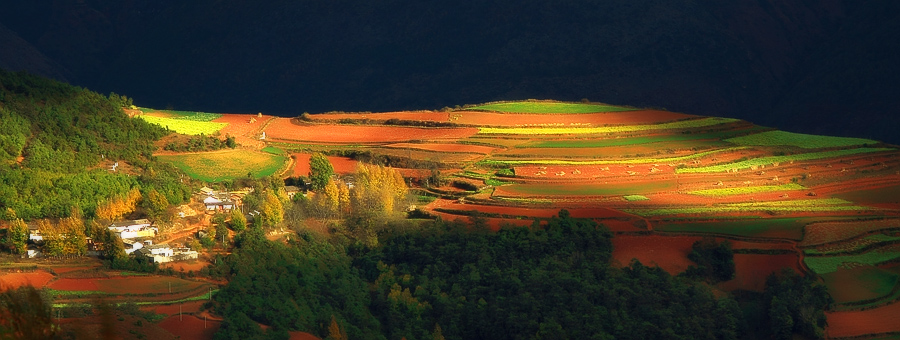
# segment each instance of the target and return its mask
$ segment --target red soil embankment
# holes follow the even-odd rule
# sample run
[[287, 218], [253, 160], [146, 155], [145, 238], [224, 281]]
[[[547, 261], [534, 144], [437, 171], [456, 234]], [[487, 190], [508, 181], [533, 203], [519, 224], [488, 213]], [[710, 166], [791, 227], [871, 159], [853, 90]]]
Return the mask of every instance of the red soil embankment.
[[315, 124], [298, 125], [285, 118], [276, 118], [265, 130], [268, 139], [330, 143], [373, 143], [406, 142], [414, 140], [449, 140], [465, 138], [474, 135], [479, 131], [475, 128], [422, 128], [412, 127], [349, 125]]
[[662, 269], [673, 275], [677, 275], [687, 269], [687, 267], [695, 264], [686, 257], [691, 251], [693, 243], [701, 237], [643, 235], [639, 236], [627, 235], [617, 235], [612, 239], [613, 245], [613, 261], [621, 266], [628, 266], [635, 258], [645, 265], [650, 266], [658, 265]]
[[[335, 173], [342, 174], [351, 174], [355, 172], [357, 161], [347, 157], [331, 156], [326, 156], [334, 169]], [[306, 153], [295, 153], [291, 155], [295, 161], [292, 173], [293, 176], [308, 176], [310, 172], [310, 166], [309, 161], [312, 154]]]
[[184, 340], [201, 340], [212, 339], [215, 333], [219, 328], [222, 322], [215, 320], [206, 320], [190, 315], [173, 315], [160, 322], [158, 326], [178, 337]]
[[762, 254], [734, 254], [735, 270], [735, 278], [729, 281], [718, 284], [724, 290], [729, 291], [741, 289], [742, 290], [763, 291], [765, 287], [765, 283], [766, 279], [770, 274], [780, 272], [783, 268], [787, 267], [799, 272], [799, 256], [796, 254], [780, 254], [776, 255]]
[[867, 310], [855, 311], [826, 312], [828, 326], [826, 329], [827, 335], [832, 338], [852, 337], [870, 334], [876, 334], [892, 332], [900, 332], [900, 302], [896, 302], [892, 304]]
[[24, 286], [30, 285], [38, 289], [44, 287], [49, 281], [53, 279], [53, 275], [47, 272], [38, 270], [34, 272], [12, 273], [8, 273], [0, 274], [0, 290], [15, 289]]

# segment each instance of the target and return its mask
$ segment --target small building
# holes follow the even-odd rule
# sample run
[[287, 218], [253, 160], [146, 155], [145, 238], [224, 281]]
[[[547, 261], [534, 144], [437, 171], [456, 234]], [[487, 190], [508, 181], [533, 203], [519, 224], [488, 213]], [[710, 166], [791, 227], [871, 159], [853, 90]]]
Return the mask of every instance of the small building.
[[120, 233], [124, 231], [138, 231], [142, 230], [151, 226], [151, 222], [147, 219], [140, 219], [138, 220], [130, 220], [111, 223], [108, 227], [111, 230], [115, 232]]
[[32, 224], [28, 224], [29, 240], [33, 242], [42, 242], [43, 238], [40, 231], [37, 226]]
[[300, 187], [296, 186], [285, 186], [285, 191], [289, 199], [293, 200], [296, 194], [301, 193], [301, 191]]
[[169, 245], [165, 244], [158, 244], [143, 247], [134, 253], [138, 256], [142, 256], [147, 258], [151, 261], [155, 263], [163, 263], [170, 262], [174, 260], [174, 251]]
[[126, 254], [131, 254], [136, 251], [141, 249], [144, 247], [144, 243], [131, 239], [122, 239], [122, 240]]
[[204, 199], [203, 201], [207, 211], [220, 211], [227, 212], [233, 209], [235, 205], [234, 201], [229, 198], [221, 199], [211, 196]]

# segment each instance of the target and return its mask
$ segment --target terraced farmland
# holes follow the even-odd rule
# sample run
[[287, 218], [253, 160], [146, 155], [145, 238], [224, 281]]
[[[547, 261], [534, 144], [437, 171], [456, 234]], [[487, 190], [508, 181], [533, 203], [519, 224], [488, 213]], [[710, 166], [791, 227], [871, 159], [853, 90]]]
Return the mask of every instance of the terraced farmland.
[[[718, 285], [719, 290], [761, 290], [767, 275], [783, 267], [820, 275], [842, 310], [861, 313], [862, 308], [896, 310], [895, 296], [899, 294], [900, 222], [900, 152], [897, 147], [866, 139], [807, 135], [773, 130], [735, 119], [697, 116], [654, 110], [645, 110], [594, 103], [566, 103], [546, 101], [525, 101], [478, 105], [456, 110], [373, 113], [333, 113], [299, 119], [276, 118], [255, 128], [264, 140], [298, 159], [291, 174], [305, 175], [303, 155], [324, 151], [345, 170], [357, 162], [375, 162], [399, 168], [419, 195], [430, 197], [415, 208], [446, 220], [484, 217], [488, 226], [496, 230], [503, 225], [531, 225], [534, 220], [543, 221], [565, 207], [575, 216], [595, 219], [622, 237], [616, 245], [616, 261], [626, 265], [633, 257], [655, 262], [676, 274], [690, 263], [684, 250], [688, 240], [706, 236], [741, 242], [736, 279]], [[196, 176], [210, 171], [202, 168], [228, 159], [202, 161], [206, 156], [189, 156], [193, 160], [168, 159]], [[836, 334], [860, 335], [859, 330], [848, 326], [855, 314], [834, 314]], [[245, 163], [226, 176], [246, 176], [249, 168], [259, 175], [276, 166]], [[443, 177], [445, 184], [422, 180], [434, 174]], [[266, 154], [268, 165], [285, 161]], [[206, 173], [208, 179], [226, 177]]]

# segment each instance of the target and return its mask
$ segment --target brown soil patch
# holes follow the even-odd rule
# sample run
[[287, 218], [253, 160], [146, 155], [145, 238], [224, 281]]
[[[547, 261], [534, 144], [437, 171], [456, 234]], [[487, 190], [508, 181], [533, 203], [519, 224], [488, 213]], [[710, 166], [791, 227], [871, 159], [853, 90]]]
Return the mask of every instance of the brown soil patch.
[[199, 313], [202, 309], [202, 305], [208, 301], [205, 300], [201, 300], [197, 301], [192, 301], [179, 304], [164, 305], [160, 305], [151, 307], [146, 307], [146, 310], [151, 310], [158, 314], [165, 314], [169, 316], [176, 316], [180, 313], [187, 314]]
[[8, 273], [0, 274], [0, 290], [13, 289], [29, 285], [39, 289], [47, 285], [54, 276], [48, 272], [39, 270], [34, 272], [12, 273]]
[[257, 115], [247, 114], [223, 114], [223, 116], [212, 121], [218, 123], [227, 123], [227, 125], [220, 130], [221, 135], [225, 136], [229, 135], [235, 137], [235, 141], [239, 144], [256, 148], [261, 148], [265, 146], [258, 136], [267, 121], [275, 118], [270, 116], [257, 117]]
[[[329, 161], [332, 165], [336, 173], [344, 175], [355, 173], [357, 161], [347, 157], [331, 156], [326, 156]], [[310, 172], [310, 166], [309, 161], [312, 154], [306, 153], [295, 153], [291, 155], [294, 160], [294, 167], [292, 172], [292, 176], [308, 176]]]
[[417, 111], [403, 111], [401, 112], [365, 113], [331, 113], [313, 114], [309, 115], [310, 119], [317, 121], [325, 121], [336, 122], [343, 119], [383, 121], [391, 119], [436, 122], [449, 122], [449, 112]]
[[307, 124], [301, 125], [293, 124], [289, 118], [277, 118], [265, 129], [268, 139], [291, 141], [298, 141], [332, 143], [370, 143], [403, 142], [415, 140], [442, 140], [466, 138], [475, 134], [479, 131], [474, 128], [428, 128], [381, 126], [332, 125], [320, 124]]
[[198, 272], [202, 269], [208, 266], [210, 263], [206, 261], [193, 260], [185, 262], [184, 261], [174, 262], [169, 262], [161, 265], [161, 268], [171, 268], [177, 272], [186, 272], [191, 271]]
[[464, 144], [451, 144], [429, 143], [398, 143], [394, 144], [386, 145], [387, 147], [403, 149], [410, 148], [430, 151], [458, 153], [468, 153], [489, 154], [499, 149], [493, 147]]
[[674, 236], [676, 237], [651, 235], [646, 236], [618, 235], [612, 239], [614, 249], [612, 255], [614, 263], [618, 263], [619, 266], [628, 266], [635, 259], [648, 266], [656, 265], [673, 275], [677, 275], [687, 269], [691, 265], [695, 264], [686, 257], [691, 251], [694, 242], [700, 239], [700, 237]]
[[190, 315], [182, 315], [184, 316], [173, 315], [160, 322], [158, 326], [183, 340], [201, 340], [212, 339], [215, 333], [219, 328], [222, 322], [215, 320], [206, 320]]
[[859, 235], [874, 231], [888, 229], [900, 229], [900, 219], [886, 219], [882, 220], [853, 221], [847, 222], [828, 222], [814, 223], [806, 226], [805, 229], [804, 239], [800, 242], [799, 246], [810, 246], [817, 245], [849, 239]]
[[826, 329], [827, 335], [832, 338], [851, 337], [869, 334], [875, 334], [893, 332], [900, 332], [900, 302], [896, 302], [889, 305], [884, 306], [867, 310], [857, 311], [826, 312], [828, 326]]
[[796, 254], [781, 254], [777, 255], [757, 254], [734, 254], [735, 269], [736, 271], [735, 279], [718, 284], [719, 288], [727, 291], [740, 290], [764, 291], [766, 278], [771, 274], [779, 272], [785, 267], [793, 269], [799, 273], [799, 256]]
[[293, 340], [321, 340], [321, 339], [314, 335], [306, 332], [294, 331], [293, 332], [289, 332], [290, 338], [288, 339]]
[[76, 279], [64, 278], [55, 281], [47, 286], [50, 288], [55, 290], [74, 291], [95, 291], [99, 290], [98, 286], [95, 284], [96, 279]]

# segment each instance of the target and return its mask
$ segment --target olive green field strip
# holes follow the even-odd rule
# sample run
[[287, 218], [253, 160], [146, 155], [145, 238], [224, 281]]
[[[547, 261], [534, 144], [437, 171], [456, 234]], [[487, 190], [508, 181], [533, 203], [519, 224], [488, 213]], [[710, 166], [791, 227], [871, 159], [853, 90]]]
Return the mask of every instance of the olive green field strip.
[[504, 103], [494, 103], [466, 108], [466, 110], [476, 110], [515, 113], [594, 113], [611, 112], [632, 111], [636, 109], [609, 105], [595, 104], [571, 103], [547, 102], [508, 102]]
[[709, 118], [693, 119], [667, 123], [639, 125], [630, 125], [599, 127], [538, 128], [507, 128], [479, 127], [479, 134], [485, 134], [522, 135], [557, 135], [580, 134], [605, 134], [657, 130], [686, 129], [704, 127], [735, 122], [740, 120], [728, 118], [711, 117]]
[[831, 148], [878, 144], [879, 142], [873, 140], [858, 138], [824, 136], [794, 133], [783, 131], [769, 131], [745, 136], [726, 139], [725, 141], [739, 145], [754, 146], [793, 146], [806, 149]]

